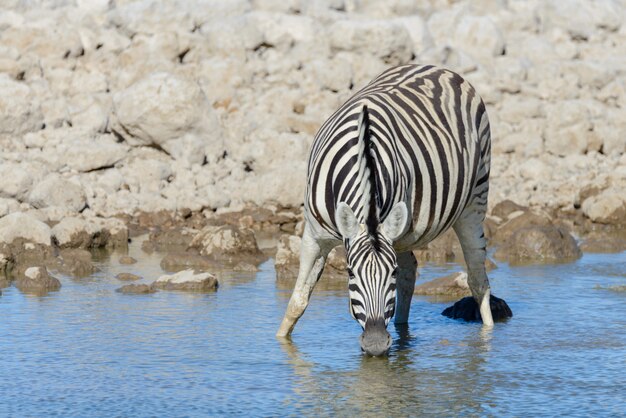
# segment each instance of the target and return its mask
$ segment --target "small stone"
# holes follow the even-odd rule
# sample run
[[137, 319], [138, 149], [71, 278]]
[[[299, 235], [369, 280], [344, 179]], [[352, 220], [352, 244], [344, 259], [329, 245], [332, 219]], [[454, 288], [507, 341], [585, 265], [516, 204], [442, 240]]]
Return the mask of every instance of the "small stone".
[[218, 281], [216, 277], [210, 273], [200, 273], [196, 274], [193, 270], [185, 270], [172, 275], [165, 275], [158, 278], [153, 284], [154, 287], [165, 290], [175, 290], [201, 292], [214, 291], [218, 288]]
[[126, 255], [119, 257], [119, 263], [122, 264], [127, 265], [134, 264], [138, 261], [136, 259], [127, 255]]
[[39, 267], [30, 267], [25, 270], [23, 275], [20, 275], [16, 281], [15, 284], [18, 289], [25, 293], [44, 294], [50, 291], [56, 291], [61, 288], [61, 284], [59, 280], [54, 277], [49, 275], [46, 268], [37, 266]]
[[144, 284], [128, 284], [116, 289], [116, 292], [127, 294], [149, 294], [154, 293], [158, 290], [152, 285]]
[[134, 281], [142, 279], [142, 277], [131, 273], [127, 273], [124, 272], [117, 274], [116, 277], [118, 280], [127, 281]]
[[471, 295], [467, 281], [467, 273], [463, 272], [458, 272], [443, 277], [437, 278], [431, 281], [424, 283], [415, 286], [414, 294], [419, 295], [431, 295], [429, 296], [437, 295], [454, 297], [458, 297]]
[[196, 254], [184, 253], [169, 253], [161, 261], [160, 265], [163, 270], [175, 272], [180, 270], [193, 269], [205, 270], [215, 266], [216, 263], [209, 258], [208, 257]]

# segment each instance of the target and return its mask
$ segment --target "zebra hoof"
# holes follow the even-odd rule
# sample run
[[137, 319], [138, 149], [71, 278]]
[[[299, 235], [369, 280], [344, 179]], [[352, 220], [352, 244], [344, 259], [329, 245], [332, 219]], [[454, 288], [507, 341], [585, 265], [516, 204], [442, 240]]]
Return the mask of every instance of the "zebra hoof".
[[[445, 309], [441, 314], [445, 316], [454, 319], [460, 319], [473, 322], [476, 321], [482, 321], [480, 313], [479, 306], [472, 296], [461, 299], [452, 306]], [[513, 316], [512, 312], [507, 303], [503, 299], [490, 295], [490, 305], [492, 316], [494, 321], [500, 321], [505, 320]]]

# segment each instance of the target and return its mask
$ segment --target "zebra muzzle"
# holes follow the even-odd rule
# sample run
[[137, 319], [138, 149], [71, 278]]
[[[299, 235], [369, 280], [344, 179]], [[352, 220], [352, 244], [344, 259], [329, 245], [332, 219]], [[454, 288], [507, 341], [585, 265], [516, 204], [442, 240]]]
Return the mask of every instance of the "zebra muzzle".
[[374, 356], [381, 356], [386, 355], [391, 345], [392, 341], [391, 337], [386, 328], [384, 319], [381, 318], [377, 319], [368, 319], [366, 322], [364, 331], [360, 337], [360, 344], [362, 349], [367, 355]]

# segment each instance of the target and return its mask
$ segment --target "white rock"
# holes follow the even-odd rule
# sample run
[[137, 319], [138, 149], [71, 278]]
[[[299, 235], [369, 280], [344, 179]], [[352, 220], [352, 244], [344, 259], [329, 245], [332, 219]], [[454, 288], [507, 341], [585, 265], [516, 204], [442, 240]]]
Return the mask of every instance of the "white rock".
[[57, 206], [69, 209], [74, 212], [79, 212], [85, 207], [86, 201], [86, 197], [83, 188], [79, 185], [57, 175], [51, 175], [34, 186], [27, 199], [31, 205], [36, 208], [43, 208], [51, 206]]
[[14, 163], [2, 162], [0, 165], [0, 189], [0, 197], [11, 198], [22, 200], [26, 197], [32, 186], [33, 181], [33, 177], [29, 172], [27, 168], [24, 164], [18, 164]]
[[551, 172], [551, 168], [547, 166], [544, 162], [536, 158], [532, 158], [525, 161], [521, 164], [519, 168], [520, 174], [523, 178], [539, 181], [548, 177]]
[[623, 5], [616, 1], [612, 0], [599, 0], [592, 2], [581, 0], [546, 0], [541, 2], [537, 10], [537, 15], [543, 27], [548, 28], [557, 27], [562, 28], [568, 31], [572, 37], [586, 39], [592, 36], [595, 28], [604, 28], [615, 32], [622, 25], [624, 16]]
[[51, 241], [51, 228], [46, 224], [29, 215], [20, 212], [16, 212], [0, 218], [0, 242], [11, 243], [16, 239], [20, 238], [37, 244], [50, 245]]
[[547, 120], [545, 132], [545, 142], [546, 150], [556, 155], [564, 156], [574, 154], [583, 154], [588, 148], [588, 142], [592, 126], [590, 119], [588, 106], [584, 101], [565, 101], [551, 106], [547, 108]]
[[111, 135], [104, 135], [93, 140], [85, 141], [76, 141], [68, 144], [61, 149], [63, 162], [72, 169], [78, 171], [85, 172], [112, 166], [121, 160], [127, 155], [128, 147], [124, 145], [116, 143]]
[[28, 85], [12, 80], [7, 74], [0, 74], [0, 134], [21, 135], [28, 132], [41, 129], [43, 122], [43, 116], [38, 99], [34, 93]]
[[329, 27], [330, 46], [336, 50], [344, 50], [358, 53], [363, 52], [371, 54], [391, 65], [395, 65], [408, 62], [412, 58], [413, 48], [413, 42], [404, 24], [396, 22], [381, 20], [340, 20]]
[[214, 161], [224, 153], [222, 130], [209, 102], [198, 85], [184, 78], [169, 73], [155, 73], [142, 80], [115, 96], [116, 131], [132, 145], [159, 146], [176, 159], [182, 159], [191, 164], [201, 164], [206, 157], [209, 161]]
[[461, 18], [454, 34], [454, 45], [476, 58], [488, 58], [500, 55], [504, 52], [505, 46], [505, 42], [504, 37], [501, 31], [494, 21], [489, 16], [470, 16], [469, 15]]
[[423, 51], [433, 46], [433, 40], [425, 21], [420, 15], [415, 15], [399, 18], [398, 21], [404, 25], [408, 32], [413, 42], [413, 51], [418, 54]]
[[155, 283], [179, 283], [200, 282], [204, 281], [208, 278], [215, 278], [215, 276], [210, 273], [206, 272], [202, 273], [194, 273], [194, 271], [190, 269], [191, 270], [184, 270], [172, 275], [164, 275], [156, 279]]
[[585, 200], [582, 204], [582, 210], [585, 215], [595, 222], [607, 224], [623, 224], [626, 219], [626, 202], [623, 188], [608, 188], [601, 193]]
[[18, 211], [20, 206], [18, 201], [14, 200], [15, 199], [0, 198], [0, 217], [2, 217], [14, 212]]

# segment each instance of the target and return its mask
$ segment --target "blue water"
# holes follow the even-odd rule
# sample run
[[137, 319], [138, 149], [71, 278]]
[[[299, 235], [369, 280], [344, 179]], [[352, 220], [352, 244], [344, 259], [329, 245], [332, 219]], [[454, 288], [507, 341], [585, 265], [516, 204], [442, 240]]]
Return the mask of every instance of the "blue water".
[[[274, 338], [291, 290], [277, 285], [271, 259], [255, 274], [220, 273], [221, 285], [217, 293], [199, 294], [164, 292], [148, 295], [123, 295], [113, 291], [122, 284], [113, 277], [120, 271], [134, 272], [151, 281], [161, 273], [158, 256], [144, 254], [135, 246], [130, 253], [141, 261], [133, 266], [120, 266], [115, 255], [99, 264], [101, 271], [89, 278], [78, 280], [60, 276], [63, 288], [44, 297], [26, 296], [13, 287], [4, 289], [0, 301], [0, 416], [38, 417], [187, 416], [352, 416], [357, 415], [394, 416], [435, 414], [445, 416], [626, 416], [626, 294], [595, 288], [599, 286], [626, 284], [626, 254], [587, 255], [573, 264], [508, 268], [504, 263], [490, 273], [494, 294], [507, 300], [515, 317], [485, 334], [479, 324], [458, 322], [439, 315], [448, 304], [415, 297], [408, 329], [389, 328], [395, 341], [388, 359], [367, 358], [360, 354], [358, 339], [361, 330], [349, 315], [346, 290], [316, 289], [309, 308], [295, 329], [292, 344], [282, 344]], [[428, 266], [422, 269], [418, 283], [459, 268]]]

